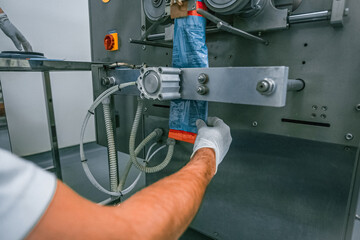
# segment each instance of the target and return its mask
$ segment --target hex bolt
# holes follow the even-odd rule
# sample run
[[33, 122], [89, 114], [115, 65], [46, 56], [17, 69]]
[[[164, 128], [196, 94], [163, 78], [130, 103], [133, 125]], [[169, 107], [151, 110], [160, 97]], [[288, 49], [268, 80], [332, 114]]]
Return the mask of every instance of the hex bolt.
[[114, 86], [115, 84], [115, 78], [113, 77], [103, 77], [101, 80], [101, 84], [104, 86], [108, 87], [110, 86]]
[[269, 95], [274, 92], [275, 85], [274, 81], [270, 79], [265, 79], [263, 80], [262, 80], [257, 83], [256, 90], [260, 93], [264, 95]]
[[357, 111], [360, 111], [360, 104], [357, 104], [355, 108]]
[[199, 87], [198, 85], [197, 92], [198, 94], [203, 95], [207, 94], [208, 92], [208, 88], [204, 85], [200, 85]]
[[347, 133], [345, 136], [345, 139], [349, 141], [353, 139], [354, 137], [351, 133]]
[[324, 111], [327, 111], [328, 109], [328, 107], [326, 106], [322, 106], [322, 108], [320, 108]]
[[318, 108], [318, 106], [317, 105], [313, 105], [312, 108], [313, 110], [317, 110]]
[[208, 82], [208, 75], [204, 73], [201, 73], [198, 78], [198, 82], [201, 84], [204, 84]]

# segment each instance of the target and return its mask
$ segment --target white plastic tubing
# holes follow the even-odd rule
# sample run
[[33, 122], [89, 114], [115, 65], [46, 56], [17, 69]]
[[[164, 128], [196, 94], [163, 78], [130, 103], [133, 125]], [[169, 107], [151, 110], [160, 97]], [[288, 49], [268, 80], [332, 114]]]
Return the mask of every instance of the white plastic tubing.
[[[99, 190], [111, 196], [119, 197], [128, 193], [135, 187], [141, 176], [142, 172], [153, 173], [161, 170], [167, 166], [171, 159], [173, 154], [175, 142], [174, 140], [168, 140], [168, 145], [169, 145], [167, 154], [163, 162], [154, 167], [149, 167], [139, 164], [137, 160], [137, 156], [147, 143], [157, 137], [161, 136], [164, 132], [160, 129], [156, 129], [143, 140], [135, 150], [135, 138], [141, 115], [143, 106], [143, 102], [139, 100], [137, 111], [132, 129], [129, 143], [130, 153], [130, 160], [118, 186], [116, 173], [117, 167], [117, 160], [115, 144], [113, 133], [113, 129], [110, 116], [109, 97], [114, 93], [126, 87], [135, 85], [135, 81], [114, 86], [108, 89], [101, 94], [97, 98], [90, 107], [86, 115], [81, 129], [80, 138], [80, 156], [83, 168], [86, 175], [92, 184]], [[91, 115], [94, 115], [94, 111], [100, 103], [103, 103], [104, 116], [109, 152], [110, 174], [110, 179], [111, 191], [107, 190], [99, 184], [92, 174], [87, 163], [87, 158], [86, 160], [83, 144], [83, 140], [86, 127]], [[141, 171], [133, 183], [129, 187], [122, 191], [123, 187], [132, 164], [133, 164]], [[158, 153], [161, 149], [165, 148], [165, 145], [159, 148], [149, 157], [150, 152], [153, 146], [152, 144], [145, 159], [146, 163], [152, 159], [156, 153]]]
[[[171, 139], [173, 140], [168, 139], [168, 143], [167, 144], [169, 145], [167, 154], [165, 158], [161, 163], [156, 166], [152, 167], [143, 166], [138, 162], [136, 157], [137, 155], [135, 151], [135, 145], [136, 135], [143, 107], [143, 102], [142, 100], [138, 100], [138, 105], [136, 113], [134, 122], [132, 128], [129, 143], [129, 150], [130, 158], [132, 162], [135, 166], [137, 168], [141, 171], [147, 173], [154, 173], [159, 171], [163, 169], [167, 166], [171, 159], [174, 151], [175, 141], [175, 140]], [[155, 129], [148, 137], [158, 132], [163, 131], [160, 129]], [[146, 143], [144, 144], [143, 142], [139, 144], [138, 148], [142, 148], [144, 147]]]
[[117, 171], [118, 167], [117, 160], [117, 153], [115, 144], [114, 135], [111, 117], [110, 104], [110, 98], [108, 97], [107, 99], [106, 97], [102, 103], [103, 105], [104, 118], [108, 147], [109, 168], [110, 182], [110, 187], [111, 191], [117, 191], [118, 184]]
[[[126, 189], [124, 191], [120, 192], [109, 191], [100, 185], [94, 177], [91, 172], [88, 166], [87, 161], [84, 150], [83, 142], [86, 126], [92, 114], [93, 116], [95, 110], [97, 106], [111, 95], [116, 92], [126, 87], [135, 85], [135, 82], [129, 82], [131, 83], [126, 83], [114, 86], [108, 89], [98, 96], [98, 97], [93, 103], [90, 107], [87, 114], [86, 115], [81, 129], [80, 138], [80, 156], [83, 168], [86, 175], [92, 184], [99, 190], [109, 195], [118, 197], [124, 195], [128, 193], [133, 189], [140, 177], [140, 176], [136, 179], [134, 183]], [[115, 153], [116, 155], [116, 151], [115, 149]]]

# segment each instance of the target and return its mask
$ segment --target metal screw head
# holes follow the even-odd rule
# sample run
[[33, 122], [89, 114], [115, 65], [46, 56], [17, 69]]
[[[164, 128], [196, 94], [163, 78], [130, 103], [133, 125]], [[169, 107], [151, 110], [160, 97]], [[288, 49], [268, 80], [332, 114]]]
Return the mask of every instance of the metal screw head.
[[114, 86], [115, 84], [115, 78], [113, 77], [103, 77], [101, 80], [101, 84], [104, 86], [108, 87], [110, 86]]
[[274, 92], [275, 85], [274, 81], [270, 79], [265, 79], [263, 80], [262, 80], [257, 83], [256, 90], [260, 93], [265, 95], [269, 95]]
[[198, 77], [198, 81], [200, 84], [204, 84], [207, 83], [208, 79], [208, 75], [204, 73], [201, 73]]
[[258, 126], [258, 122], [256, 121], [255, 120], [252, 124], [253, 127], [257, 127]]
[[142, 50], [146, 50], [146, 46], [144, 44], [142, 47]]
[[208, 92], [208, 88], [204, 85], [200, 85], [199, 87], [198, 85], [197, 92], [198, 94], [203, 95], [207, 94]]
[[328, 107], [326, 106], [322, 106], [322, 108], [320, 108], [324, 111], [327, 111], [328, 109]]
[[345, 136], [345, 139], [349, 141], [353, 139], [354, 137], [351, 133], [347, 133]]
[[268, 82], [266, 81], [260, 81], [257, 85], [257, 91], [261, 92], [265, 92], [269, 90], [270, 86]]
[[317, 105], [313, 105], [312, 108], [313, 110], [317, 110], [318, 108], [318, 106]]

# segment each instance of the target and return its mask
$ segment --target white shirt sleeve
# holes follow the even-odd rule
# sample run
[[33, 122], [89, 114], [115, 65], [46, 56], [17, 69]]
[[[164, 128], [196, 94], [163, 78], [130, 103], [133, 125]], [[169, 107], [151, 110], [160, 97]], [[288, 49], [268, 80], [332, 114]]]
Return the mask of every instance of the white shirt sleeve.
[[0, 149], [0, 239], [8, 240], [15, 239], [22, 239], [27, 236], [43, 215], [52, 199], [56, 189], [56, 177], [53, 175], [41, 169], [34, 164], [24, 160], [4, 150]]

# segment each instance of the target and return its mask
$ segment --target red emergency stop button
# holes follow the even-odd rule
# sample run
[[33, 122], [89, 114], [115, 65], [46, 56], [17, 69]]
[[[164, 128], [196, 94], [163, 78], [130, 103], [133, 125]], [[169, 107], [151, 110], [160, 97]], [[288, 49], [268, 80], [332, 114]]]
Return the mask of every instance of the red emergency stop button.
[[118, 34], [116, 33], [110, 33], [106, 35], [104, 39], [104, 45], [105, 49], [109, 51], [113, 51], [118, 50]]
[[106, 50], [112, 50], [112, 49], [114, 46], [115, 45], [114, 38], [112, 35], [109, 34], [105, 36], [104, 41], [104, 45]]

